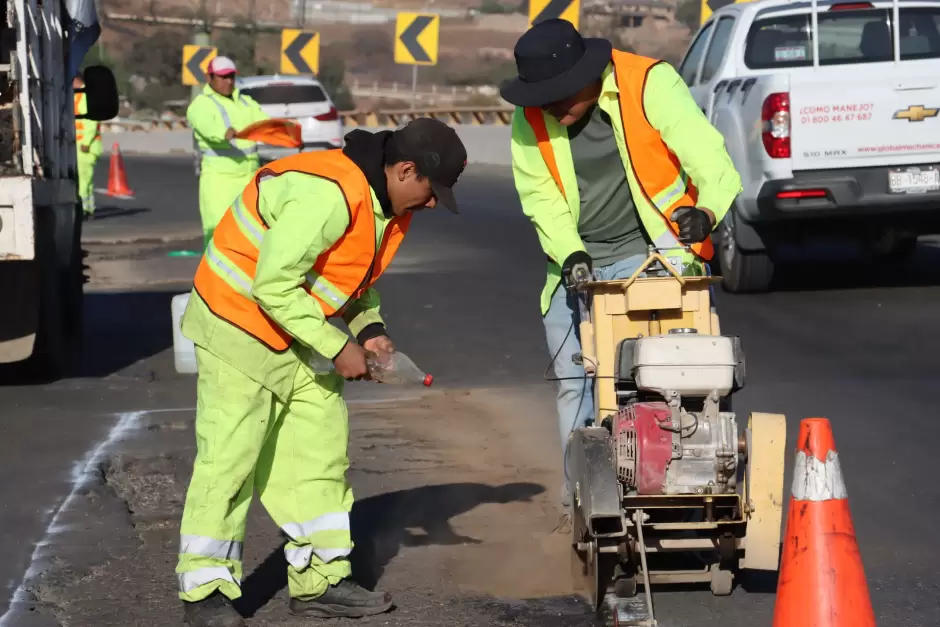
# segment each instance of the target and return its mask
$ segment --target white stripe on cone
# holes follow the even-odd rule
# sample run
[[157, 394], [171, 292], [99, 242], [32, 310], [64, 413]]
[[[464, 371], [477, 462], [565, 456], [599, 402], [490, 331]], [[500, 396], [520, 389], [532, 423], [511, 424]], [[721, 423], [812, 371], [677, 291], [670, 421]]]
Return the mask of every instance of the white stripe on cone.
[[792, 488], [792, 498], [797, 501], [822, 501], [848, 498], [837, 452], [830, 450], [827, 454], [825, 462], [821, 461], [813, 455], [808, 455], [802, 451], [797, 451]]

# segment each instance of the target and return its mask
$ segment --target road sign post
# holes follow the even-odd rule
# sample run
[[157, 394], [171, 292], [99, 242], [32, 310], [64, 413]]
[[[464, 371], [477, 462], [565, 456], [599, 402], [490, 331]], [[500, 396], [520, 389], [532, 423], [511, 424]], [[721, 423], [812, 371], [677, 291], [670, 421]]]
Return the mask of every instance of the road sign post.
[[417, 76], [418, 66], [425, 65], [429, 66], [437, 64], [439, 50], [439, 37], [440, 19], [439, 15], [431, 13], [423, 13], [403, 12], [397, 14], [394, 48], [394, 59], [397, 64], [413, 65], [412, 78], [412, 109], [416, 107], [417, 91]]
[[183, 46], [182, 59], [182, 81], [184, 85], [199, 86], [208, 82], [207, 69], [210, 62], [217, 54], [217, 49], [214, 47], [195, 44], [188, 44]]
[[533, 26], [545, 20], [560, 18], [568, 21], [577, 29], [579, 28], [580, 12], [580, 0], [529, 0], [529, 27]]
[[320, 36], [318, 32], [306, 31], [299, 29], [283, 29], [281, 39], [280, 72], [284, 74], [310, 74], [315, 75], [319, 73]]

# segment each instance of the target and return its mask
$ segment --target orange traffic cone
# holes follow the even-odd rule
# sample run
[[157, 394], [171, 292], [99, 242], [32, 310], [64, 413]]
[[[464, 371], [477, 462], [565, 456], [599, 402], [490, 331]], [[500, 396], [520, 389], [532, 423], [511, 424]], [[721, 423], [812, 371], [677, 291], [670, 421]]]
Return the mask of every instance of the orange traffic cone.
[[110, 164], [108, 188], [106, 193], [108, 196], [120, 198], [134, 198], [134, 193], [127, 184], [125, 168], [118, 143], [114, 143], [112, 148]]
[[846, 490], [830, 424], [826, 418], [809, 418], [801, 421], [792, 488], [775, 608], [773, 627], [875, 627], [875, 621], [848, 503]]

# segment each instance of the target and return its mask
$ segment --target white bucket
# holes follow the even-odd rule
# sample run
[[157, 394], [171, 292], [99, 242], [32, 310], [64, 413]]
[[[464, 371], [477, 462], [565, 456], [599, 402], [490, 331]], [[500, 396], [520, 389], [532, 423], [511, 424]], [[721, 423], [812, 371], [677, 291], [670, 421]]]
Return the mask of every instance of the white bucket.
[[194, 345], [191, 341], [184, 337], [181, 331], [181, 319], [190, 298], [190, 292], [173, 296], [171, 303], [171, 312], [173, 328], [173, 342], [174, 364], [177, 372], [183, 374], [197, 374], [197, 369]]

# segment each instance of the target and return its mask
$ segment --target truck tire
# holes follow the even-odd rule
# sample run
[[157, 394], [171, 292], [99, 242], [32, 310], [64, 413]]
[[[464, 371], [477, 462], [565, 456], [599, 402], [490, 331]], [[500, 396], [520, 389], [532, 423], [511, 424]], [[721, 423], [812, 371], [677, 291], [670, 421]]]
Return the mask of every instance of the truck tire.
[[22, 371], [27, 379], [44, 382], [58, 380], [65, 373], [70, 353], [70, 344], [68, 338], [61, 267], [56, 245], [56, 214], [51, 208], [39, 208], [36, 212], [36, 257], [35, 262], [38, 266], [39, 294], [39, 304], [36, 336], [32, 355], [23, 363]]
[[742, 250], [736, 240], [734, 222], [734, 209], [728, 212], [719, 229], [720, 233], [720, 239], [718, 247], [718, 254], [722, 277], [722, 286], [725, 291], [732, 293], [766, 292], [771, 284], [774, 272], [774, 263], [766, 251], [746, 251]]
[[83, 220], [81, 205], [75, 205], [74, 211], [58, 213], [57, 219], [57, 248], [60, 249], [59, 259], [63, 298], [63, 315], [65, 319], [66, 330], [74, 348], [80, 342], [83, 328], [84, 282], [84, 259], [81, 242]]

